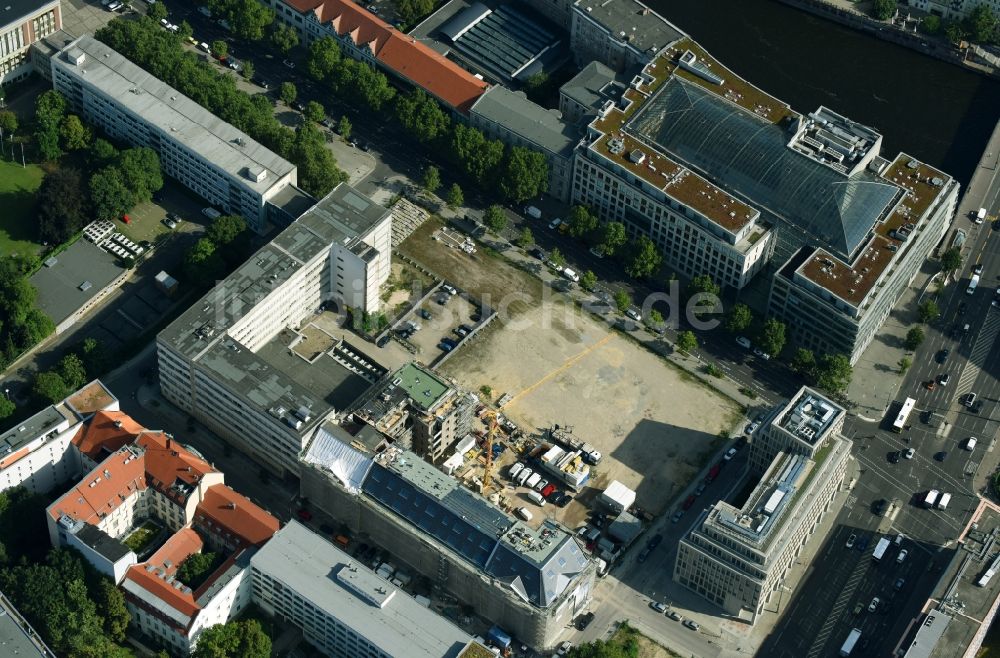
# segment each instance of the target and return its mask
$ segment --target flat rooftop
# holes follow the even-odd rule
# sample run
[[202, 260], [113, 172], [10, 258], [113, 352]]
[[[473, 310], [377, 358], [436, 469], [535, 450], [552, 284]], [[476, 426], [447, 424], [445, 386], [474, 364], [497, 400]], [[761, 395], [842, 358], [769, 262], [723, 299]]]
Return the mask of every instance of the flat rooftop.
[[118, 400], [103, 384], [100, 380], [93, 380], [68, 397], [65, 402], [78, 414], [84, 416], [107, 408]]
[[58, 6], [58, 2], [54, 0], [7, 0], [0, 9], [0, 27], [4, 27], [23, 20], [35, 14], [48, 5], [54, 5]]
[[38, 634], [20, 614], [10, 601], [0, 593], [0, 646], [6, 656], [16, 656], [20, 658], [52, 658], [56, 655], [43, 643]]
[[518, 135], [542, 148], [565, 157], [569, 157], [582, 136], [578, 126], [563, 121], [558, 111], [544, 108], [530, 101], [523, 92], [510, 90], [502, 86], [494, 86], [485, 92], [473, 106], [472, 113], [501, 124]]
[[120, 104], [171, 139], [180, 143], [203, 160], [208, 168], [219, 172], [262, 195], [280, 179], [296, 170], [294, 165], [138, 66], [122, 55], [90, 36], [83, 36], [72, 43], [58, 56], [52, 59], [54, 65], [83, 80]]
[[833, 402], [815, 390], [804, 386], [785, 406], [783, 410], [775, 417], [774, 424], [811, 446], [823, 441], [831, 427], [846, 413], [843, 407]]
[[252, 568], [273, 578], [360, 635], [386, 655], [414, 658], [442, 658], [457, 657], [473, 640], [469, 635], [447, 620], [421, 605], [394, 585], [378, 576], [335, 546], [293, 519], [269, 540], [251, 559]]
[[75, 422], [75, 417], [63, 404], [49, 406], [25, 420], [8, 429], [0, 435], [0, 468], [7, 468], [23, 457], [29, 454], [27, 448], [29, 444], [50, 431], [55, 432], [55, 428], [62, 422]]
[[401, 367], [395, 374], [390, 386], [395, 385], [407, 393], [413, 405], [426, 412], [434, 408], [451, 389], [451, 386], [431, 371], [418, 365], [413, 361]]
[[60, 324], [102, 291], [127, 270], [118, 264], [118, 259], [89, 241], [80, 239], [61, 253], [46, 260], [44, 265], [31, 275], [29, 282], [38, 290], [37, 305], [56, 325]]
[[637, 51], [654, 53], [685, 35], [682, 31], [644, 4], [635, 0], [578, 0], [574, 4], [574, 11], [578, 12], [602, 26], [611, 34], [626, 42]]

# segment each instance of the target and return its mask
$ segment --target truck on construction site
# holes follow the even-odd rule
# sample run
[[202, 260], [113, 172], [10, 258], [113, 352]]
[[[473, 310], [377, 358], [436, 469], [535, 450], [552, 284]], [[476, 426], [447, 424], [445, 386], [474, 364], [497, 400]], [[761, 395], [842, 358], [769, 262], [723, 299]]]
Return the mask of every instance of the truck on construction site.
[[540, 466], [561, 482], [577, 492], [589, 479], [590, 475], [589, 467], [585, 462], [580, 450], [569, 451], [559, 446], [543, 442], [530, 453]]
[[602, 458], [602, 453], [590, 444], [575, 437], [572, 433], [572, 428], [562, 427], [555, 425], [547, 431], [550, 439], [566, 448], [573, 450], [579, 450], [582, 454], [584, 459], [588, 464], [595, 465], [599, 463]]

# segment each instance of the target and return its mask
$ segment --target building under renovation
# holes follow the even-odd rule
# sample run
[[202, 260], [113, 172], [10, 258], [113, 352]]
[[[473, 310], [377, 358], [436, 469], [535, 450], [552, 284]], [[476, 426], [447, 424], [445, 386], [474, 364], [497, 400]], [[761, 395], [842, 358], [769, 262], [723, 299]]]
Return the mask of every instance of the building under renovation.
[[411, 451], [390, 447], [374, 455], [321, 428], [303, 455], [301, 470], [301, 495], [355, 533], [364, 534], [398, 560], [434, 582], [436, 588], [471, 606], [478, 615], [494, 622], [525, 643], [539, 649], [551, 647], [566, 625], [589, 604], [597, 567], [570, 533], [551, 521], [523, 523], [475, 492], [469, 491]]

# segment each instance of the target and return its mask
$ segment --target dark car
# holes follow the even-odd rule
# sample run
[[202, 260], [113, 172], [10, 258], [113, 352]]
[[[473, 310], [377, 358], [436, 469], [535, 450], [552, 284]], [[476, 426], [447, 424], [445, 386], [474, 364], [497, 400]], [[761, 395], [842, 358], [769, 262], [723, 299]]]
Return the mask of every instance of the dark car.
[[647, 544], [648, 548], [653, 549], [661, 543], [662, 539], [662, 535], [656, 534], [651, 538]]
[[334, 533], [334, 528], [331, 526], [327, 524], [321, 524], [320, 529], [323, 533], [331, 535]]
[[387, 333], [379, 339], [376, 343], [377, 347], [382, 348], [390, 341], [390, 337]]
[[958, 307], [957, 311], [958, 315], [964, 315], [964, 314], [966, 310], [967, 306], [965, 302], [961, 302]]
[[939, 451], [941, 452], [937, 452], [934, 456], [934, 459], [940, 462], [944, 462], [948, 455], [947, 451]]
[[309, 521], [312, 519], [312, 515], [310, 511], [306, 509], [299, 509], [297, 512], [297, 516], [304, 521]]
[[269, 89], [270, 86], [268, 81], [262, 78], [256, 77], [252, 79], [257, 85], [265, 89]]
[[695, 495], [689, 495], [681, 507], [685, 510], [689, 510], [693, 505], [696, 499]]
[[593, 612], [588, 612], [578, 617], [575, 623], [578, 631], [582, 631], [586, 629], [592, 622], [595, 616]]
[[869, 544], [869, 536], [861, 536], [858, 540], [855, 545], [859, 551], [864, 552], [867, 548]]
[[433, 317], [432, 315], [428, 310], [421, 308], [418, 312], [421, 318], [426, 319], [430, 319]]
[[441, 341], [442, 344], [448, 345], [452, 348], [453, 348], [457, 346], [457, 342], [450, 338], [443, 338]]
[[571, 502], [573, 498], [570, 494], [563, 492], [560, 497], [556, 503], [560, 508], [565, 507]]
[[879, 499], [874, 502], [872, 506], [872, 512], [877, 516], [883, 516], [888, 508], [888, 501], [884, 499]]
[[937, 361], [941, 364], [945, 363], [947, 359], [950, 354], [950, 349], [941, 349], [937, 354]]
[[643, 563], [647, 558], [651, 552], [651, 550], [648, 546], [642, 550], [638, 555], [637, 560], [639, 563]]
[[894, 451], [889, 453], [888, 457], [888, 461], [894, 464], [899, 463], [901, 456], [900, 451]]

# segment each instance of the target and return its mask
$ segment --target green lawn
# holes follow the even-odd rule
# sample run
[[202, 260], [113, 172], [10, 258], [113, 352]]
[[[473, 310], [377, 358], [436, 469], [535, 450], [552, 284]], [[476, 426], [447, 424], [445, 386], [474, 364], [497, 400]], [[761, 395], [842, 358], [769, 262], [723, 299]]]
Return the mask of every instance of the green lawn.
[[40, 185], [43, 177], [43, 170], [35, 165], [29, 165], [26, 169], [15, 163], [0, 161], [0, 206], [3, 210], [0, 214], [0, 257], [14, 254], [37, 253], [40, 249], [40, 245], [34, 242], [34, 219], [35, 193]]
[[154, 523], [147, 521], [124, 540], [124, 544], [135, 553], [140, 554], [143, 550], [159, 531], [159, 527]]

